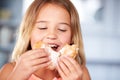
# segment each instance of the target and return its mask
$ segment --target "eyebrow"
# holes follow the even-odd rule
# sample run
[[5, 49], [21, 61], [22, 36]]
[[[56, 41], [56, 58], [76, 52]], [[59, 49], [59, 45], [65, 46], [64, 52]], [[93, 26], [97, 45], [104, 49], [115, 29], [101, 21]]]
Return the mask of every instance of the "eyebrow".
[[[70, 26], [71, 25], [65, 22], [60, 22], [59, 24]], [[36, 23], [45, 23], [49, 21], [47, 21], [36, 21]]]
[[44, 23], [49, 21], [36, 21], [36, 23]]
[[62, 22], [58, 24], [62, 24], [65, 25], [70, 26], [70, 24], [64, 22]]

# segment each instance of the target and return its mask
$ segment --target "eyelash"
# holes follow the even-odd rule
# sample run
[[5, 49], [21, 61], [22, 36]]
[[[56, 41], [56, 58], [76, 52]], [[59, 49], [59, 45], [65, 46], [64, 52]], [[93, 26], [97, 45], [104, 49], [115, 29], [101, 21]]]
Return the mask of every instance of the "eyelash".
[[[42, 27], [44, 28], [40, 27], [42, 28], [38, 27], [38, 29], [43, 30], [47, 29], [47, 27]], [[68, 30], [62, 29], [57, 29], [62, 32], [66, 32]]]
[[59, 30], [63, 32], [66, 32], [68, 30], [58, 29]]
[[44, 27], [46, 28], [40, 28], [40, 27], [37, 29], [44, 30], [48, 28]]

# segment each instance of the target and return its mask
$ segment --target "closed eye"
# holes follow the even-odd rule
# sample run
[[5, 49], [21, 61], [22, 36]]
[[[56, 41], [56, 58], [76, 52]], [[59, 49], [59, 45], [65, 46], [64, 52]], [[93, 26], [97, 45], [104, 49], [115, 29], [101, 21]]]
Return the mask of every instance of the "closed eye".
[[59, 31], [66, 32], [68, 30], [64, 29], [58, 29]]
[[46, 30], [48, 28], [46, 27], [38, 27], [38, 29], [42, 30]]

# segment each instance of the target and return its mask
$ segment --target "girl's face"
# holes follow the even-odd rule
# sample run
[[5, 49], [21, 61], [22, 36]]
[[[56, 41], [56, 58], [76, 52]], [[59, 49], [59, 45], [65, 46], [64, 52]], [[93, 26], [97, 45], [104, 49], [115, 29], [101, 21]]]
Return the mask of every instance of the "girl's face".
[[31, 35], [31, 45], [33, 49], [34, 44], [39, 41], [41, 41], [52, 47], [53, 47], [57, 48], [54, 50], [59, 51], [66, 43], [69, 44], [71, 43], [71, 31], [70, 20], [70, 16], [68, 12], [63, 8], [62, 8], [59, 6], [51, 4], [47, 4], [41, 8], [38, 16], [34, 27]]

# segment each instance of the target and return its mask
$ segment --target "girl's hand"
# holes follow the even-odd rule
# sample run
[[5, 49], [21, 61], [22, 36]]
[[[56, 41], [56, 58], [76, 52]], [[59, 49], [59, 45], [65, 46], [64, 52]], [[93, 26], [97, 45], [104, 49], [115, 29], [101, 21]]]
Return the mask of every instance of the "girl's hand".
[[27, 80], [31, 75], [31, 74], [35, 72], [36, 70], [45, 68], [49, 66], [51, 62], [50, 61], [49, 54], [46, 53], [44, 49], [35, 49], [37, 50], [32, 50], [28, 51], [22, 55], [20, 57], [16, 62], [16, 65], [13, 71], [14, 77], [15, 77], [16, 75], [17, 79], [23, 80]]
[[58, 60], [57, 69], [62, 79], [63, 80], [82, 80], [82, 75], [83, 73], [81, 68], [79, 64], [72, 58], [68, 56], [61, 56]]

